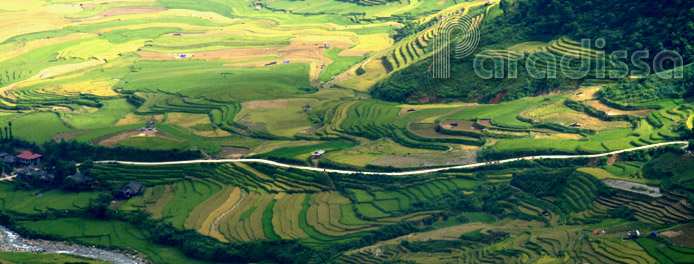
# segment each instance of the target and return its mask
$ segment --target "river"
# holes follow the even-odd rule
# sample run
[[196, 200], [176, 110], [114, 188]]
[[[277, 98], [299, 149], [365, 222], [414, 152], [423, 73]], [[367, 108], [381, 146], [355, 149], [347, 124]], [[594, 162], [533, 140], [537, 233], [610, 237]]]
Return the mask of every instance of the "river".
[[92, 247], [45, 240], [36, 240], [23, 238], [17, 233], [5, 227], [0, 225], [0, 251], [7, 252], [51, 253], [69, 254], [92, 258], [117, 264], [132, 264], [149, 263], [140, 257], [131, 256], [123, 253]]

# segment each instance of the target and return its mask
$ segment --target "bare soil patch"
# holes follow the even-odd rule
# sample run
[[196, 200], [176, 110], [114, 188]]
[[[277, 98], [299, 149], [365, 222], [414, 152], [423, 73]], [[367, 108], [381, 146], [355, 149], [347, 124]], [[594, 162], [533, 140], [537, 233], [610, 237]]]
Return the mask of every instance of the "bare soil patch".
[[241, 158], [244, 154], [248, 152], [249, 150], [248, 148], [238, 147], [222, 147], [221, 146], [222, 150], [214, 155], [214, 157], [219, 158], [223, 158], [232, 159]]
[[80, 131], [74, 131], [59, 133], [52, 137], [56, 142], [61, 142], [61, 140], [69, 141], [78, 136], [86, 133], [91, 131], [93, 130], [84, 130]]
[[139, 51], [137, 54], [141, 56], [140, 60], [192, 60], [201, 59], [209, 61], [237, 62], [260, 58], [278, 56], [280, 47], [255, 47], [253, 48], [244, 48], [226, 49], [210, 51], [193, 52], [185, 53], [187, 55], [185, 58], [181, 58], [175, 53], [169, 53], [149, 51]]
[[170, 136], [160, 132], [145, 134], [145, 132], [137, 131], [124, 131], [110, 135], [100, 138], [95, 139], [97, 145], [112, 147], [116, 146], [119, 142], [128, 138], [133, 137], [156, 137], [168, 139], [177, 141], [181, 142], [182, 140]]
[[414, 123], [410, 125], [410, 130], [414, 133], [420, 136], [426, 137], [449, 138], [460, 138], [472, 140], [477, 140], [476, 138], [460, 136], [456, 136], [448, 135], [440, 133], [436, 130], [437, 126], [436, 124], [422, 123]]
[[601, 86], [586, 86], [580, 88], [576, 90], [573, 94], [569, 95], [569, 98], [576, 101], [582, 101], [586, 100], [595, 99], [596, 97], [597, 92], [600, 90]]
[[242, 105], [243, 108], [252, 109], [283, 109], [287, 107], [288, 103], [288, 99], [277, 99], [275, 100], [265, 100], [253, 101], [243, 102]]
[[422, 153], [402, 154], [390, 155], [382, 157], [370, 163], [370, 164], [382, 166], [390, 166], [400, 168], [425, 167], [444, 166], [476, 163], [477, 151], [472, 149], [466, 150], [461, 150], [433, 153]]
[[604, 112], [608, 115], [633, 115], [641, 117], [645, 117], [649, 115], [649, 114], [654, 111], [652, 109], [640, 110], [629, 110], [631, 111], [617, 109], [609, 107], [598, 100], [591, 100], [593, 101], [588, 101], [583, 104], [585, 104], [592, 107]]
[[694, 248], [694, 224], [691, 223], [669, 230], [660, 233], [660, 235], [667, 237], [670, 241], [677, 245], [692, 248]]
[[440, 123], [441, 127], [452, 130], [457, 130], [468, 131], [479, 132], [483, 130], [473, 121], [462, 120], [446, 120]]

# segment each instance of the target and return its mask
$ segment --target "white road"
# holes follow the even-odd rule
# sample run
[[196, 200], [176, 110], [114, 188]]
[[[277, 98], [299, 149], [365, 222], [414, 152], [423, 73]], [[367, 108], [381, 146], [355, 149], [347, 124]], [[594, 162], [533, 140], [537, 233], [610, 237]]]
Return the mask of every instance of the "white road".
[[472, 168], [484, 166], [511, 162], [523, 160], [548, 159], [592, 158], [605, 156], [644, 149], [661, 147], [668, 145], [677, 145], [682, 144], [688, 146], [688, 141], [674, 141], [643, 146], [621, 150], [599, 154], [581, 155], [548, 155], [521, 157], [495, 161], [437, 168], [400, 172], [381, 172], [359, 171], [328, 169], [288, 164], [281, 163], [264, 159], [228, 159], [200, 160], [173, 161], [165, 162], [138, 162], [110, 160], [100, 161], [96, 161], [93, 163], [114, 163], [134, 165], [168, 165], [183, 164], [206, 163], [226, 163], [233, 162], [256, 163], [262, 163], [280, 167], [301, 169], [302, 170], [348, 174], [354, 174], [358, 173], [370, 175], [378, 175], [401, 176], [432, 173], [436, 172], [455, 169]]

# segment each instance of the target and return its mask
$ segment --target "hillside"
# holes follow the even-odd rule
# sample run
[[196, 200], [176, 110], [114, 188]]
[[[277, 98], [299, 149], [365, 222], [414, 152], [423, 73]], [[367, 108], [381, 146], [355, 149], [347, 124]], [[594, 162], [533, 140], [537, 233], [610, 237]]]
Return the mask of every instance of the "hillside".
[[[537, 80], [529, 77], [525, 66], [528, 53], [547, 51], [556, 56], [557, 63], [563, 55], [583, 50], [579, 40], [587, 38], [591, 49], [604, 52], [608, 55], [615, 51], [625, 50], [630, 55], [637, 50], [649, 50], [651, 54], [644, 59], [652, 73], [655, 69], [652, 63], [657, 53], [664, 50], [670, 50], [681, 54], [685, 64], [690, 63], [694, 51], [690, 35], [694, 26], [688, 19], [689, 15], [681, 10], [689, 10], [694, 7], [690, 1], [653, 1], [648, 3], [641, 1], [530, 1], [521, 0], [517, 1], [502, 1], [498, 8], [504, 13], [484, 25], [481, 30], [481, 41], [477, 52], [495, 52], [508, 50], [526, 52], [525, 59], [506, 60], [507, 64], [514, 60], [519, 65], [517, 78], [499, 78], [488, 80], [478, 77], [473, 71], [473, 57], [451, 61], [451, 79], [432, 79], [430, 69], [433, 61], [429, 58], [392, 74], [374, 86], [370, 93], [376, 98], [399, 102], [438, 102], [456, 100], [469, 102], [494, 103], [543, 94], [557, 90], [576, 89], [580, 83], [596, 78], [593, 73], [577, 80], [568, 80], [560, 73], [558, 78]], [[600, 38], [605, 40], [604, 48], [596, 47], [594, 41]], [[597, 57], [588, 57], [591, 61], [591, 70], [595, 70]], [[633, 70], [644, 69], [642, 65], [628, 65]], [[672, 69], [672, 61], [665, 61], [664, 67]], [[563, 34], [576, 41], [562, 41]], [[607, 61], [607, 71], [613, 66]], [[550, 42], [545, 47], [539, 42]], [[595, 23], [596, 18], [600, 18], [601, 23]], [[504, 68], [505, 75], [509, 74], [508, 69]], [[524, 43], [532, 45], [523, 48]]]
[[[691, 1], [460, 0], [0, 0], [0, 224], [7, 229], [0, 245], [2, 263], [128, 263], [137, 262], [177, 264], [236, 263], [329, 264], [468, 263], [694, 263], [694, 157], [694, 51]], [[473, 55], [451, 61], [451, 79], [434, 78], [432, 71], [440, 51], [436, 41], [449, 23], [466, 23], [464, 29], [480, 31], [480, 42]], [[630, 53], [645, 48], [652, 54], [636, 66], [653, 65], [656, 51], [669, 49], [682, 55], [683, 61], [664, 59], [665, 74], [682, 72], [682, 79], [630, 70], [620, 65], [631, 60], [604, 54], [622, 49]], [[605, 48], [591, 49], [581, 42], [585, 38], [605, 40]], [[475, 35], [464, 34], [451, 38], [446, 46]], [[53, 254], [70, 252], [85, 258]]]

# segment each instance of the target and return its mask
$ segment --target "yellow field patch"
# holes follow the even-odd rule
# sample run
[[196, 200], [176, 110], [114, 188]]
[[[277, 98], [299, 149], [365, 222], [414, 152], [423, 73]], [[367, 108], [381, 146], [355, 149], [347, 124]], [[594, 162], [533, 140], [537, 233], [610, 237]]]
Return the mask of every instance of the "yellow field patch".
[[229, 18], [213, 12], [202, 12], [193, 10], [181, 9], [171, 9], [161, 13], [167, 15], [172, 15], [184, 17], [198, 17], [209, 20], [213, 22], [219, 23], [228, 24], [234, 23], [242, 19], [235, 19]]
[[[43, 1], [35, 0], [24, 0], [20, 1], [14, 0], [0, 0], [0, 10], [11, 11], [26, 11], [39, 10], [44, 3]], [[3, 14], [3, 20], [5, 15]]]
[[209, 116], [205, 114], [201, 114], [179, 113], [172, 113], [167, 113], [167, 123], [171, 123], [179, 125], [185, 127], [189, 127], [194, 126], [199, 124], [203, 124], [210, 123]]
[[423, 149], [418, 149], [406, 147], [394, 142], [391, 139], [385, 138], [351, 148], [334, 152], [327, 153], [326, 158], [336, 162], [359, 166], [365, 166], [382, 157], [392, 155], [391, 153], [396, 153], [400, 154], [405, 153], [410, 153], [414, 154], [419, 153], [433, 153], [434, 151]]
[[[2, 13], [2, 19], [0, 19], [0, 43], [1, 43], [12, 37], [25, 34], [37, 32], [61, 29], [63, 25], [67, 24], [69, 22], [61, 16], [57, 14], [48, 12], [40, 12], [36, 13], [30, 12], [10, 12], [8, 13]], [[16, 3], [13, 1], [9, 4], [0, 4], [0, 6], [12, 6]]]
[[104, 63], [104, 61], [98, 60], [91, 60], [80, 63], [61, 65], [51, 67], [43, 69], [37, 74], [23, 81], [17, 82], [9, 85], [0, 89], [0, 93], [3, 93], [7, 96], [15, 96], [11, 94], [13, 90], [19, 88], [24, 87], [40, 82], [42, 78], [47, 78], [52, 76], [56, 76], [67, 73], [99, 65]]
[[544, 122], [559, 124], [565, 126], [576, 124], [580, 126], [580, 128], [584, 128], [596, 130], [601, 130], [621, 128], [627, 128], [631, 127], [631, 123], [624, 121], [618, 121], [610, 122], [604, 121], [594, 117], [589, 116], [584, 113], [575, 113], [569, 112], [567, 113], [556, 113], [541, 117], [540, 120]]
[[540, 139], [575, 139], [573, 140], [581, 139], [584, 137], [578, 134], [564, 133], [555, 133], [551, 134], [537, 133], [539, 134], [535, 134], [535, 138]]
[[58, 51], [58, 56], [64, 58], [81, 58], [85, 59], [94, 58], [110, 60], [120, 57], [120, 53], [134, 52], [144, 45], [144, 40], [136, 40], [119, 44], [114, 44], [105, 39], [96, 39], [89, 41], [85, 41], [77, 45]]
[[36, 49], [47, 46], [63, 43], [68, 41], [86, 38], [93, 35], [86, 33], [76, 33], [65, 36], [47, 39], [42, 39], [25, 42], [14, 42], [1, 46], [0, 49], [5, 51], [0, 51], [0, 62], [16, 57]]
[[149, 121], [153, 119], [158, 123], [162, 122], [164, 114], [156, 115], [139, 115], [132, 113], [128, 113], [115, 124], [115, 126], [129, 125], [132, 124], [144, 124]]
[[84, 10], [83, 8], [78, 5], [80, 4], [50, 4], [52, 5], [47, 5], [43, 6], [43, 8], [54, 13], [63, 14], [71, 14], [80, 12]]
[[584, 86], [573, 92], [573, 94], [569, 95], [569, 99], [571, 99], [577, 101], [581, 101], [593, 99], [595, 98], [598, 91], [600, 90], [601, 86]]
[[[369, 59], [363, 63], [354, 67], [348, 71], [339, 75], [336, 79], [337, 81], [336, 85], [340, 87], [345, 88], [351, 89], [359, 91], [366, 91], [376, 83], [383, 77], [387, 74], [386, 70], [383, 66], [381, 60], [377, 58]], [[361, 67], [362, 64], [366, 72], [362, 75], [358, 75], [354, 72], [357, 67]]]
[[357, 42], [356, 46], [342, 52], [351, 51], [356, 51], [365, 52], [378, 51], [383, 50], [389, 48], [393, 45], [393, 40], [389, 34], [384, 33], [380, 34], [357, 35]]
[[37, 92], [51, 94], [62, 95], [66, 95], [66, 96], [79, 94], [82, 95], [91, 95], [108, 97], [111, 96], [116, 96], [119, 94], [111, 89], [112, 85], [111, 83], [103, 81], [93, 81], [89, 80], [91, 81], [87, 81], [72, 83], [62, 84], [48, 88], [38, 89]]

